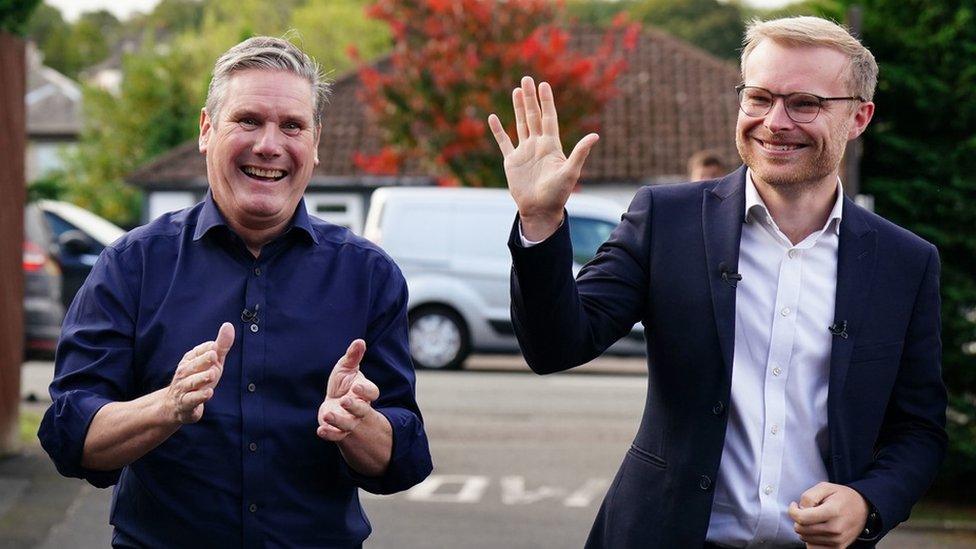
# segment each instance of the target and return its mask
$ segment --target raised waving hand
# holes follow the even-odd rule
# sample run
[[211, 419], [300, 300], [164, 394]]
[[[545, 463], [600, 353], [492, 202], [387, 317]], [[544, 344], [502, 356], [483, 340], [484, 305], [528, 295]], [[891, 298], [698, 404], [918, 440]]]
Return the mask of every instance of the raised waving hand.
[[521, 79], [521, 86], [512, 90], [518, 143], [514, 146], [496, 114], [491, 114], [488, 119], [489, 126], [504, 158], [504, 168], [509, 189], [518, 208], [523, 234], [528, 240], [543, 240], [552, 234], [561, 224], [565, 205], [579, 177], [586, 158], [599, 137], [595, 132], [584, 136], [576, 145], [568, 158], [564, 154], [559, 135], [558, 119], [552, 90], [548, 83], [542, 81], [537, 90], [533, 78], [526, 76]]

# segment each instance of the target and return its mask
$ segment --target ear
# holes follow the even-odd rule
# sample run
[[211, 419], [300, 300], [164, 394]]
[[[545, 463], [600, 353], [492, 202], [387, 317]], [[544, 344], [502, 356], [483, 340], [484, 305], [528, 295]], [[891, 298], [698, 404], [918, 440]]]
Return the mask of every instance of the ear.
[[873, 116], [875, 104], [869, 101], [860, 103], [854, 114], [853, 123], [849, 131], [848, 140], [852, 140], [858, 137], [865, 131]]
[[316, 126], [314, 142], [314, 166], [318, 166], [320, 162], [318, 153], [319, 145], [320, 140], [322, 131], [322, 124], [318, 123]]
[[200, 130], [198, 141], [198, 148], [200, 153], [205, 154], [206, 155], [210, 132], [214, 129], [209, 116], [205, 108], [201, 108], [200, 114], [199, 125]]

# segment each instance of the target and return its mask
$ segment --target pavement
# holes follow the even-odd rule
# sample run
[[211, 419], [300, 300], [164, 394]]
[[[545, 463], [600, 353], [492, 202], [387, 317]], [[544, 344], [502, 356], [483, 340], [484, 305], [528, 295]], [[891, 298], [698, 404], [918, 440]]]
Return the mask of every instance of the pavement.
[[[579, 368], [575, 374], [540, 377], [529, 375], [521, 359], [498, 355], [474, 356], [465, 372], [419, 372], [418, 398], [424, 411], [437, 468], [431, 479], [408, 492], [388, 497], [364, 496], [364, 504], [376, 529], [366, 548], [460, 547], [468, 549], [495, 547], [556, 548], [581, 546], [609, 480], [636, 427], [636, 418], [643, 401], [645, 380], [642, 360], [612, 358]], [[112, 527], [108, 524], [111, 489], [99, 490], [80, 480], [61, 477], [36, 442], [28, 441], [18, 455], [0, 458], [0, 547], [59, 549], [109, 547]], [[883, 549], [976, 548], [976, 529], [973, 524], [910, 521], [896, 529], [878, 546]], [[46, 389], [53, 371], [51, 363], [37, 362], [23, 365], [21, 414], [37, 419], [49, 404]], [[597, 433], [597, 439], [579, 437], [579, 432]]]

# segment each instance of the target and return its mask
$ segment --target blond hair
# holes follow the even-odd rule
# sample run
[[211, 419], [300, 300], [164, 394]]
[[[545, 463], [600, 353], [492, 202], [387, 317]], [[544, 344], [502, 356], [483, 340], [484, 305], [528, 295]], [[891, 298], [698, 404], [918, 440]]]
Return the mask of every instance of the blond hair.
[[747, 26], [743, 42], [743, 49], [741, 57], [741, 68], [743, 79], [745, 75], [745, 65], [749, 55], [763, 40], [767, 39], [791, 46], [825, 47], [841, 52], [849, 57], [849, 74], [847, 80], [849, 92], [868, 101], [872, 100], [877, 81], [878, 67], [874, 57], [869, 50], [844, 27], [836, 23], [821, 18], [808, 16], [798, 16], [765, 21], [753, 20]]

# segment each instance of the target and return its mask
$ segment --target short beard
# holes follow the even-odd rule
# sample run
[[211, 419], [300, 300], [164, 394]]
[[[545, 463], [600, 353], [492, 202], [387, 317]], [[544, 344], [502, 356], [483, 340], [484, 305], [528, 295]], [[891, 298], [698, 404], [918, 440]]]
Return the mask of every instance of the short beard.
[[[760, 162], [754, 149], [760, 145], [750, 142], [751, 138], [736, 133], [736, 144], [740, 157], [759, 180], [781, 192], [792, 194], [800, 194], [817, 187], [833, 172], [838, 168], [844, 152], [843, 145], [837, 152], [823, 149], [811, 160], [804, 162], [793, 170], [773, 174], [765, 173], [764, 163]], [[841, 141], [845, 146], [847, 141]], [[838, 141], [832, 138], [833, 143]], [[840, 135], [833, 138], [843, 137]]]

